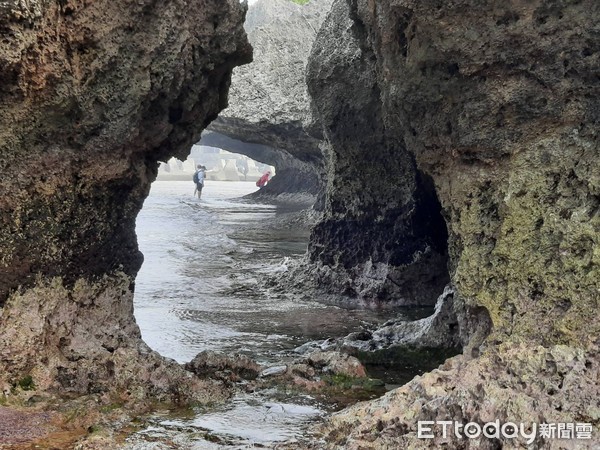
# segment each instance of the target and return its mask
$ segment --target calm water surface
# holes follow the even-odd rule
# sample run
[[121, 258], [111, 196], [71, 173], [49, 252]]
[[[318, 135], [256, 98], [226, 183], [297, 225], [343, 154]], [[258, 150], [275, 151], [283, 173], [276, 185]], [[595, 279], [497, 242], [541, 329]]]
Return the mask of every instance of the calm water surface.
[[[146, 259], [136, 281], [135, 314], [144, 339], [153, 349], [180, 362], [186, 362], [203, 350], [245, 353], [261, 363], [273, 363], [291, 358], [295, 347], [311, 340], [342, 336], [366, 324], [381, 323], [389, 314], [360, 310], [348, 310], [321, 304], [312, 299], [270, 294], [258, 288], [257, 277], [270, 272], [285, 271], [290, 259], [305, 254], [309, 233], [307, 228], [281, 220], [296, 213], [297, 207], [259, 204], [240, 198], [256, 190], [254, 183], [207, 181], [201, 201], [193, 197], [193, 183], [180, 181], [156, 181], [137, 220], [138, 243]], [[179, 442], [179, 448], [252, 448], [257, 444], [269, 448], [276, 443], [301, 438], [309, 424], [326, 413], [313, 398], [276, 399], [268, 393], [239, 395], [229, 403], [213, 411], [184, 419], [156, 417], [156, 426], [139, 433], [130, 448], [161, 448], [147, 444], [158, 435], [168, 435]], [[221, 444], [192, 437], [195, 431], [220, 436]]]

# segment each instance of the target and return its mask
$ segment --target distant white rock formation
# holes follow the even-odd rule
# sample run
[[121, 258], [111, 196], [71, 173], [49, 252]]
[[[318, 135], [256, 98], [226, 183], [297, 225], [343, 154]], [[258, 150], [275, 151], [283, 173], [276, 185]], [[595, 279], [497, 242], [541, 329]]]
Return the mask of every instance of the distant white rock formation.
[[166, 162], [161, 162], [159, 168], [157, 180], [172, 180], [191, 181], [197, 165], [204, 165], [207, 169], [206, 175], [208, 180], [223, 181], [243, 181], [256, 182], [268, 169], [274, 176], [275, 172], [274, 167], [254, 161], [246, 156], [226, 151], [218, 148], [198, 145], [193, 145], [190, 156], [184, 161], [173, 158]]

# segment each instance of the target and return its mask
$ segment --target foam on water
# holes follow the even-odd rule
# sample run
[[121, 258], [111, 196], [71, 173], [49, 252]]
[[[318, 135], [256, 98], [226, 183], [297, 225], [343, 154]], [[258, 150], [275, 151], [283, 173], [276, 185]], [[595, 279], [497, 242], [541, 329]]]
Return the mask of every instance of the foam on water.
[[[135, 315], [144, 339], [148, 345], [163, 355], [181, 362], [190, 361], [199, 351], [212, 350], [246, 354], [261, 363], [274, 363], [290, 358], [292, 349], [308, 341], [344, 335], [359, 328], [363, 322], [381, 322], [385, 317], [375, 312], [343, 309], [318, 303], [312, 299], [270, 295], [257, 287], [257, 274], [286, 270], [291, 258], [298, 257], [306, 251], [309, 231], [299, 226], [281, 226], [281, 217], [294, 211], [293, 207], [272, 206], [239, 199], [244, 195], [256, 190], [254, 183], [207, 181], [201, 200], [193, 198], [193, 182], [165, 181], [155, 182], [137, 221], [138, 243], [146, 259], [136, 279]], [[299, 435], [309, 422], [318, 419], [323, 412], [316, 403], [274, 402], [272, 398], [248, 395], [236, 398], [218, 411], [200, 413], [185, 425], [236, 438], [236, 447], [292, 439]], [[164, 420], [157, 425], [161, 433], [177, 434], [178, 424], [170, 420]], [[204, 442], [187, 448], [203, 448]]]

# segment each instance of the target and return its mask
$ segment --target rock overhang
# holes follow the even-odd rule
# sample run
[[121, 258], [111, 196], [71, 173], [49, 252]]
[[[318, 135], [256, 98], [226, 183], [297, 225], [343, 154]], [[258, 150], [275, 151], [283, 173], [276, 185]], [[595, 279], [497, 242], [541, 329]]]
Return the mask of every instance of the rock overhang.
[[[0, 26], [10, 39], [0, 41], [0, 77], [3, 81], [0, 100], [2, 190], [0, 253], [0, 293], [2, 307], [0, 345], [1, 383], [9, 383], [32, 374], [38, 388], [83, 393], [117, 390], [136, 392], [135, 398], [153, 397], [172, 400], [206, 396], [213, 388], [196, 383], [180, 366], [167, 361], [145, 347], [134, 319], [132, 297], [135, 276], [142, 262], [135, 234], [135, 219], [157, 173], [158, 159], [185, 154], [206, 126], [225, 105], [233, 67], [251, 61], [251, 50], [243, 30], [244, 8], [236, 1], [197, 0], [191, 2], [76, 2], [4, 2]], [[172, 387], [180, 383], [189, 395]]]

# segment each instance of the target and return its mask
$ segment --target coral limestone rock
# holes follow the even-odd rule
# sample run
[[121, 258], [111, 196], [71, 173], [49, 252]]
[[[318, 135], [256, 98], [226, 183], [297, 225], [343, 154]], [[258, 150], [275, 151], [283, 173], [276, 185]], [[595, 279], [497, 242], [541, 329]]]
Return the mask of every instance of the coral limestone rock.
[[[418, 1], [402, 0], [379, 2], [337, 0], [315, 44], [309, 74], [309, 87], [335, 156], [330, 166], [326, 222], [317, 227], [311, 241], [315, 260], [352, 271], [361, 260], [380, 258], [383, 246], [377, 245], [361, 258], [345, 256], [347, 247], [360, 256], [360, 243], [376, 229], [359, 220], [348, 221], [346, 232], [334, 234], [327, 221], [344, 222], [344, 209], [358, 219], [375, 206], [382, 224], [394, 206], [409, 205], [420, 190], [415, 181], [420, 173], [431, 179], [447, 225], [450, 277], [465, 314], [472, 338], [467, 352], [443, 368], [415, 380], [371, 406], [361, 406], [335, 417], [329, 427], [331, 441], [344, 440], [344, 448], [404, 448], [441, 443], [416, 439], [416, 420], [502, 421], [591, 423], [597, 426], [600, 271], [600, 160], [598, 148], [600, 39], [596, 31], [600, 8], [596, 1], [566, 2]], [[410, 215], [395, 215], [385, 238], [411, 236]], [[450, 439], [450, 447], [494, 448], [501, 443]], [[382, 167], [391, 157], [393, 162], [414, 158], [415, 168], [394, 162], [372, 182], [371, 167]], [[369, 142], [348, 143], [349, 127], [356, 127], [355, 136], [369, 135]], [[493, 326], [490, 336], [474, 357], [489, 330], [477, 325], [490, 320]], [[538, 443], [554, 448], [560, 443], [538, 439]], [[352, 91], [340, 107], [341, 92]], [[368, 411], [358, 428], [356, 416]], [[597, 432], [591, 445], [599, 445]]]
[[324, 220], [313, 230], [309, 250], [311, 260], [323, 267], [314, 274], [322, 284], [369, 301], [394, 299], [395, 303], [405, 305], [434, 305], [448, 281], [446, 242], [447, 236], [446, 227], [440, 213], [441, 209], [429, 177], [417, 171], [413, 156], [407, 151], [403, 140], [392, 134], [384, 122], [385, 114], [382, 104], [374, 53], [364, 48], [359, 27], [351, 20], [346, 2], [336, 2], [317, 39], [309, 63], [307, 78], [316, 116], [323, 125], [325, 136], [330, 146], [327, 175], [328, 181]]
[[132, 295], [134, 278], [142, 262], [134, 231], [135, 219], [157, 171], [157, 161], [185, 155], [202, 130], [225, 105], [232, 67], [250, 60], [251, 51], [242, 28], [244, 12], [237, 0], [205, 0], [161, 2], [83, 1], [71, 0], [56, 2], [1, 2], [0, 27], [7, 38], [0, 41], [0, 164], [3, 176], [0, 185], [0, 308], [0, 378], [7, 384], [30, 374], [39, 388], [80, 393], [128, 388], [130, 392], [173, 399], [178, 382], [169, 381], [169, 377], [178, 378], [182, 390], [196, 383], [177, 365], [146, 349], [133, 316]]

